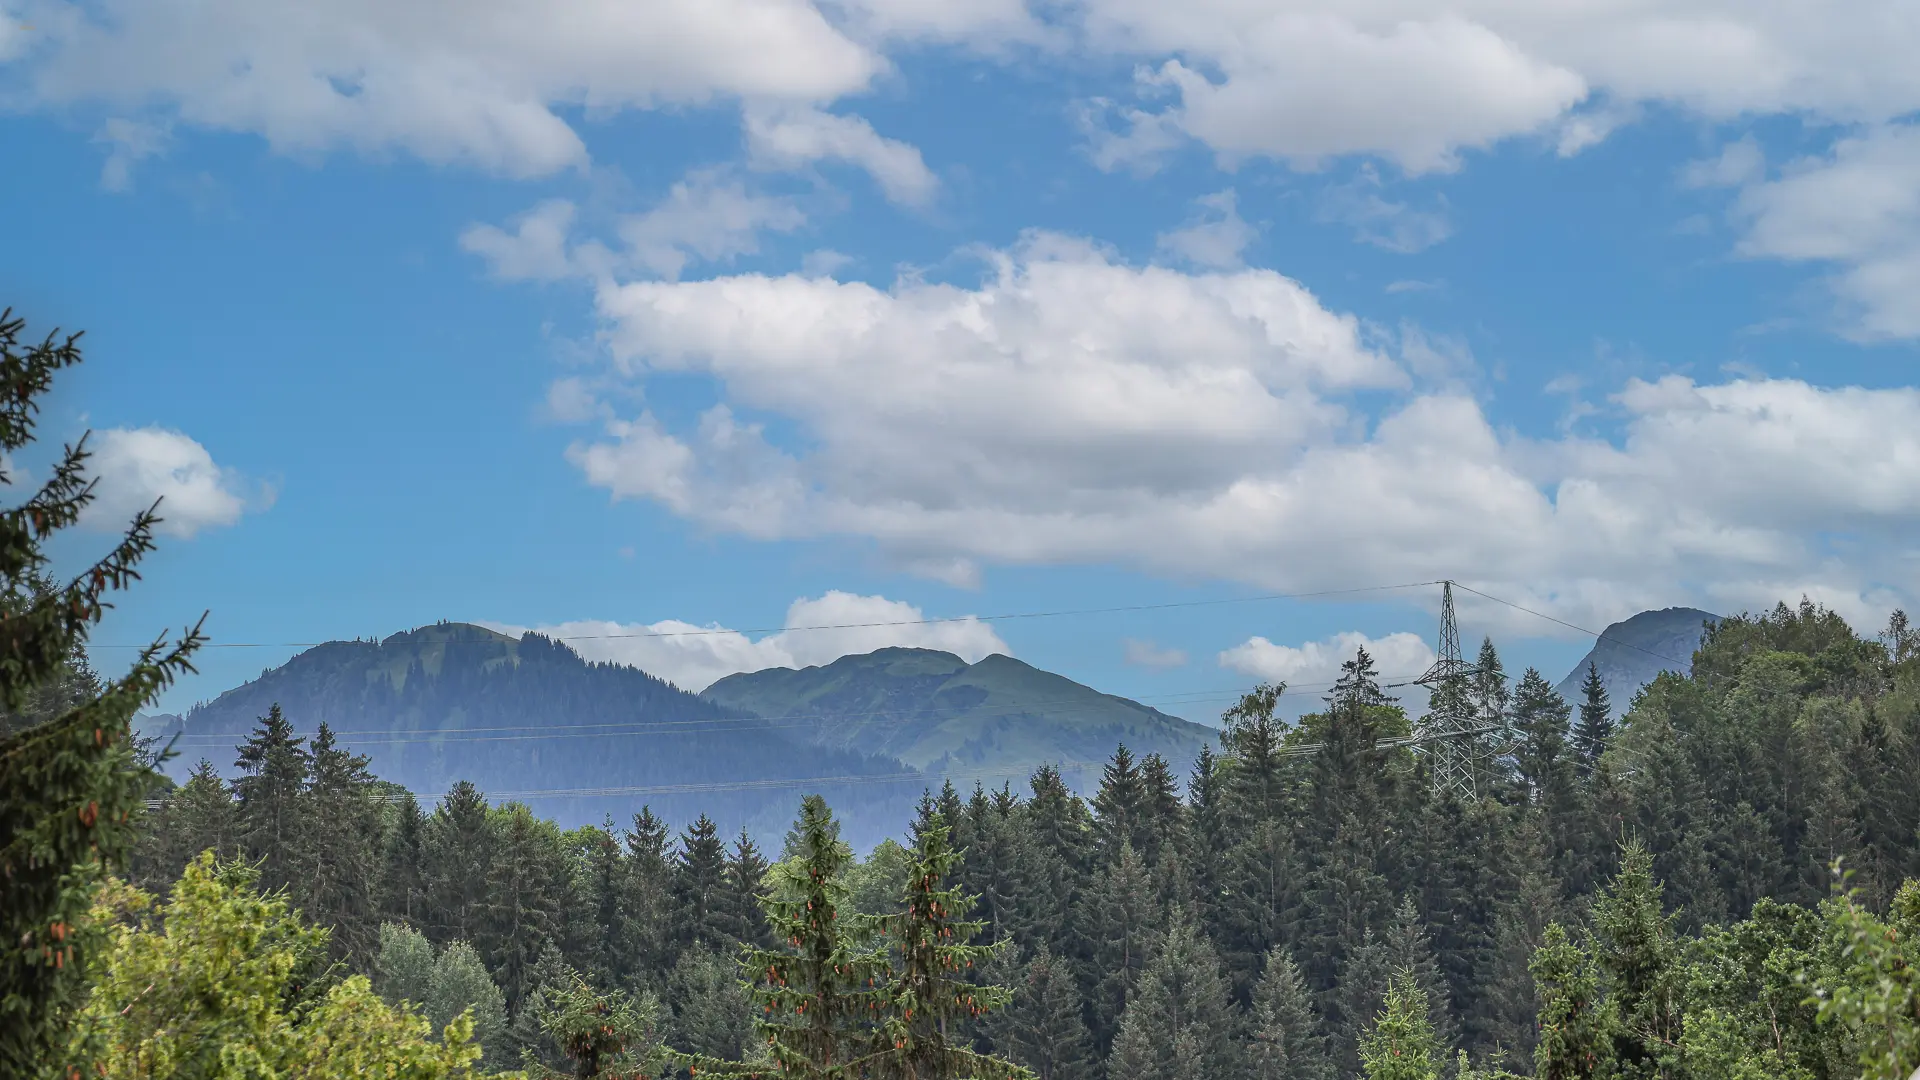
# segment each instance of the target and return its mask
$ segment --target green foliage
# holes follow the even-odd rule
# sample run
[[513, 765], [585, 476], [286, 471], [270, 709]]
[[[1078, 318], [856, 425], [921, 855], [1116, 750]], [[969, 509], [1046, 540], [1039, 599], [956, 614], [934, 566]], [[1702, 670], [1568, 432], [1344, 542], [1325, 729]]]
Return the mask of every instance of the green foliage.
[[1091, 1039], [1083, 1017], [1082, 1002], [1069, 965], [1051, 953], [1044, 943], [1019, 974], [1010, 1004], [993, 1018], [991, 1026], [996, 1050], [1014, 1062], [1027, 1068], [1038, 1080], [1094, 1080], [1095, 1064]]
[[1920, 940], [1920, 882], [1908, 882], [1897, 895], [1885, 921], [1863, 908], [1852, 891], [1844, 892], [1827, 906], [1829, 921], [1840, 946], [1837, 971], [1813, 979], [1820, 1021], [1840, 1025], [1853, 1037], [1864, 1080], [1904, 1080], [1920, 1068], [1920, 971], [1916, 970], [1912, 941]]
[[1334, 1064], [1312, 1000], [1298, 968], [1283, 947], [1276, 946], [1266, 959], [1265, 970], [1253, 997], [1247, 1053], [1247, 1073], [1251, 1080], [1331, 1080]]
[[1547, 930], [1544, 943], [1531, 960], [1531, 971], [1540, 999], [1538, 1042], [1535, 1049], [1534, 1064], [1536, 1080], [1600, 1080], [1611, 1075], [1614, 1051], [1613, 1014], [1606, 1010], [1600, 994], [1598, 965], [1590, 951], [1574, 946], [1562, 926], [1553, 923]]
[[[29, 1076], [63, 1046], [95, 942], [82, 928], [97, 881], [125, 863], [135, 841], [135, 821], [153, 779], [134, 742], [130, 719], [182, 672], [192, 670], [188, 658], [204, 640], [197, 625], [170, 646], [163, 639], [144, 649], [125, 676], [101, 686], [75, 664], [87, 636], [108, 608], [108, 596], [137, 580], [136, 565], [154, 548], [155, 509], [138, 514], [115, 548], [65, 586], [48, 585], [46, 544], [77, 521], [93, 499], [85, 437], [62, 453], [47, 482], [20, 505], [0, 513], [0, 711], [7, 719], [0, 727], [0, 1076]], [[21, 345], [23, 322], [0, 311], [0, 469], [32, 441], [39, 405], [58, 372], [81, 362], [76, 336]]]
[[772, 867], [773, 886], [761, 900], [775, 936], [786, 948], [749, 949], [746, 963], [755, 980], [752, 993], [763, 1014], [756, 1024], [775, 1074], [807, 1080], [835, 1080], [852, 1074], [853, 1064], [871, 1052], [870, 1027], [890, 997], [885, 981], [890, 972], [883, 955], [856, 945], [840, 914], [849, 894], [843, 875], [852, 858], [823, 799], [808, 795], [788, 841], [789, 857]]
[[1362, 1039], [1361, 1055], [1367, 1080], [1437, 1080], [1442, 1066], [1439, 1049], [1428, 1015], [1429, 1003], [1412, 972], [1403, 970], [1392, 976], [1382, 1011]]
[[411, 1009], [381, 1002], [364, 976], [314, 979], [326, 948], [326, 931], [304, 925], [282, 897], [259, 893], [257, 872], [247, 864], [220, 863], [209, 853], [189, 864], [162, 911], [154, 912], [147, 894], [115, 883], [102, 891], [92, 917], [108, 928], [109, 945], [89, 968], [96, 981], [67, 1050], [67, 1061], [82, 1073], [113, 1078], [172, 1076], [233, 1078], [290, 1076], [340, 1079], [374, 1075], [421, 1079], [469, 1076], [481, 1050], [470, 1044], [473, 1020], [465, 1014], [455, 1017], [436, 1040], [427, 1020]]
[[539, 1013], [540, 1028], [571, 1064], [569, 1073], [557, 1074], [534, 1066], [533, 1074], [569, 1075], [577, 1080], [639, 1080], [656, 1074], [662, 1051], [657, 1029], [658, 1005], [650, 998], [633, 999], [621, 991], [600, 991], [575, 971], [543, 1001]]
[[1156, 952], [1124, 1014], [1108, 1064], [1108, 1077], [1177, 1077], [1186, 1080], [1232, 1080], [1241, 1074], [1240, 1019], [1231, 1006], [1230, 986], [1211, 947], [1189, 919], [1177, 916]]
[[877, 1075], [934, 1080], [962, 1077], [1005, 1078], [1026, 1076], [1025, 1070], [1006, 1061], [972, 1052], [949, 1030], [961, 1017], [974, 1018], [1006, 1005], [1012, 994], [1004, 987], [969, 983], [966, 973], [1005, 947], [972, 944], [984, 924], [966, 918], [975, 901], [949, 882], [961, 856], [950, 846], [948, 826], [940, 822], [918, 832], [907, 871], [903, 911], [880, 919], [880, 934], [888, 940], [893, 959], [880, 1030], [881, 1051], [873, 1069]]

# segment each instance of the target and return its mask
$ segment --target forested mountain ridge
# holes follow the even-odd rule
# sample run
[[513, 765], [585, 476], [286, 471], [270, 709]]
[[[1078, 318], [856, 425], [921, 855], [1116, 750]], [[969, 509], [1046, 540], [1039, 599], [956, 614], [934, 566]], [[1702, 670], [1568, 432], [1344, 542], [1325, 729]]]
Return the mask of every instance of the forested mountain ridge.
[[804, 669], [776, 668], [724, 677], [704, 691], [702, 696], [725, 707], [786, 724], [818, 746], [863, 750], [896, 758], [932, 775], [1021, 783], [1042, 763], [1059, 764], [1071, 785], [1098, 776], [1098, 765], [1121, 743], [1140, 755], [1158, 753], [1182, 775], [1218, 731], [1103, 692], [997, 653], [971, 665], [952, 653], [916, 648], [887, 648]]
[[[1920, 999], [1909, 942], [1919, 934], [1920, 874], [1920, 638], [1897, 617], [1880, 639], [1857, 637], [1837, 615], [1808, 604], [1720, 621], [1701, 643], [1690, 675], [1661, 674], [1616, 726], [1605, 709], [1579, 713], [1534, 669], [1507, 683], [1490, 643], [1460, 693], [1479, 714], [1510, 723], [1518, 742], [1488, 747], [1472, 802], [1430, 782], [1430, 760], [1407, 745], [1379, 745], [1409, 724], [1362, 653], [1347, 663], [1324, 708], [1291, 726], [1275, 714], [1277, 688], [1257, 688], [1226, 714], [1222, 752], [1202, 754], [1183, 786], [1158, 758], [1114, 752], [1090, 800], [1078, 797], [1047, 767], [1022, 792], [944, 789], [902, 822], [916, 839], [946, 828], [964, 853], [955, 877], [1000, 953], [965, 977], [1015, 989], [1006, 1011], [956, 1028], [972, 1047], [1012, 1058], [1051, 1080], [1352, 1080], [1497, 1080], [1501, 1068], [1551, 1079], [1851, 1080], [1881, 1023], [1908, 1033], [1875, 1079], [1902, 1080], [1920, 1061]], [[331, 744], [302, 748], [269, 723], [249, 735], [244, 774], [231, 785], [203, 772], [165, 800], [135, 870], [145, 884], [164, 886], [192, 853], [210, 846], [262, 862], [265, 880], [336, 931], [336, 951], [353, 969], [387, 971], [384, 921], [448, 954], [471, 944], [499, 996], [490, 1049], [532, 1045], [540, 1002], [579, 970], [595, 985], [658, 998], [663, 1035], [676, 1049], [741, 1061], [761, 1020], [742, 988], [765, 974], [733, 966], [741, 946], [767, 948], [770, 928], [753, 899], [770, 891], [765, 860], [702, 820], [673, 837], [654, 816], [567, 832], [461, 787], [432, 807], [371, 802], [377, 784]], [[833, 871], [842, 909], [881, 913], [899, 902], [912, 864], [898, 845]], [[1863, 907], [1829, 904], [1833, 860], [1843, 860]], [[1807, 995], [1838, 986], [1832, 1019], [1821, 1021]], [[860, 922], [825, 916], [810, 925], [857, 935]]]
[[[867, 821], [893, 823], [924, 787], [901, 762], [853, 750], [810, 745], [767, 723], [683, 691], [633, 667], [587, 662], [566, 646], [533, 633], [516, 639], [470, 624], [444, 623], [369, 641], [332, 642], [309, 649], [258, 678], [189, 710], [182, 720], [177, 773], [203, 756], [230, 774], [234, 746], [277, 703], [298, 732], [310, 734], [327, 723], [343, 746], [366, 755], [380, 777], [432, 797], [461, 780], [523, 801], [568, 825], [629, 816], [645, 802], [676, 824], [706, 812], [730, 832], [744, 826], [777, 837], [801, 788], [824, 791], [846, 806], [845, 817], [857, 834]], [[646, 788], [630, 795], [554, 794], [609, 788]], [[853, 778], [850, 782], [782, 787], [781, 783], [816, 778]], [[724, 784], [722, 789], [680, 794], [661, 788]]]
[[1677, 607], [1645, 611], [1608, 626], [1585, 657], [1562, 679], [1555, 689], [1569, 701], [1578, 699], [1591, 664], [1608, 694], [1616, 718], [1624, 713], [1636, 694], [1665, 670], [1685, 675], [1709, 625], [1717, 621], [1719, 617], [1698, 609]]

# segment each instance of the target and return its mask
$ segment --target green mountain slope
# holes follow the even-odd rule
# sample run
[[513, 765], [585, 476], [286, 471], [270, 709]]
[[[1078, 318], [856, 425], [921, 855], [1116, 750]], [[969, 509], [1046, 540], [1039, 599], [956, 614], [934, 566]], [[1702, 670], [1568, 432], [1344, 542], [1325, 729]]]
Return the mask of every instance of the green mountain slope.
[[729, 830], [745, 826], [778, 840], [804, 793], [817, 790], [848, 811], [849, 839], [859, 843], [860, 821], [870, 819], [891, 830], [923, 791], [926, 782], [902, 764], [867, 752], [815, 745], [775, 726], [678, 689], [635, 668], [585, 661], [566, 646], [532, 633], [518, 640], [468, 624], [440, 624], [372, 641], [335, 642], [309, 649], [255, 680], [191, 709], [178, 723], [182, 769], [204, 756], [230, 774], [235, 745], [276, 702], [304, 735], [326, 722], [344, 745], [369, 756], [375, 775], [433, 797], [461, 779], [472, 781], [493, 798], [517, 798], [569, 825], [614, 818], [622, 823], [646, 803], [668, 821], [683, 822], [704, 811]]
[[1607, 627], [1592, 649], [1557, 686], [1558, 691], [1568, 702], [1578, 703], [1589, 663], [1594, 664], [1607, 690], [1615, 717], [1625, 713], [1635, 694], [1662, 671], [1671, 670], [1683, 675], [1690, 673], [1693, 653], [1699, 647], [1706, 623], [1718, 621], [1718, 616], [1693, 608], [1670, 608], [1643, 612]]
[[1183, 775], [1201, 747], [1214, 739], [1216, 731], [997, 654], [970, 665], [954, 654], [924, 649], [890, 648], [799, 670], [778, 668], [730, 676], [711, 685], [703, 694], [709, 701], [786, 726], [816, 746], [886, 755], [933, 774], [966, 779], [1022, 781], [1042, 762], [1067, 763], [1064, 771], [1084, 779], [1123, 742], [1137, 755], [1160, 753]]

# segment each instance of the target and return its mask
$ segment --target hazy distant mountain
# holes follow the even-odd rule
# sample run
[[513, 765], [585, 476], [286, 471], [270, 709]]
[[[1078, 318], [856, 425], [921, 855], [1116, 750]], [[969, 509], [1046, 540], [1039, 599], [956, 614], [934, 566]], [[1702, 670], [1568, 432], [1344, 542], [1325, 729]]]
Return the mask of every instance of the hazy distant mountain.
[[776, 668], [725, 677], [703, 692], [707, 700], [787, 726], [795, 735], [823, 747], [861, 750], [899, 759], [925, 772], [966, 780], [1011, 781], [1018, 787], [1042, 762], [1069, 763], [1069, 782], [1081, 787], [1123, 741], [1137, 756], [1156, 751], [1172, 762], [1182, 780], [1192, 759], [1216, 731], [997, 654], [970, 665], [954, 654], [926, 649], [889, 648], [799, 670]]
[[[902, 763], [856, 749], [826, 747], [691, 694], [631, 667], [586, 662], [566, 646], [532, 634], [517, 640], [477, 626], [453, 623], [396, 634], [382, 641], [334, 642], [308, 650], [259, 678], [194, 708], [183, 719], [176, 775], [204, 756], [231, 774], [235, 745], [276, 702], [302, 734], [328, 722], [342, 743], [370, 757], [376, 775], [436, 797], [459, 779], [471, 780], [497, 800], [517, 792], [549, 792], [520, 799], [566, 826], [597, 821], [609, 813], [622, 824], [645, 803], [674, 823], [707, 812], [728, 831], [745, 825], [777, 842], [807, 790], [824, 793], [847, 821], [849, 841], [867, 843], [863, 821], [890, 832], [907, 819], [925, 783]], [[596, 795], [582, 789], [653, 788], [640, 794]], [[838, 783], [793, 783], [811, 778], [852, 778]]]
[[1637, 692], [1663, 670], [1671, 670], [1684, 675], [1690, 672], [1692, 657], [1704, 634], [1706, 623], [1718, 621], [1718, 616], [1693, 608], [1672, 608], [1643, 612], [1608, 627], [1593, 648], [1557, 686], [1559, 693], [1577, 706], [1589, 663], [1594, 664], [1607, 690], [1616, 717], [1625, 712]]

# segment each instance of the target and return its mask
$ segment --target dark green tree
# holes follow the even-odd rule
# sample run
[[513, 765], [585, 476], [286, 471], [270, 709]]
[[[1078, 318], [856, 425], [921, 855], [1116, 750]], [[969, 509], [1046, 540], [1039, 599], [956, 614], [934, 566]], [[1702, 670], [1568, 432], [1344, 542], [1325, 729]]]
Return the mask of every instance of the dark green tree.
[[1083, 920], [1092, 930], [1091, 968], [1085, 981], [1094, 988], [1092, 1003], [1093, 1031], [1097, 1050], [1110, 1044], [1132, 993], [1148, 964], [1152, 941], [1162, 924], [1149, 873], [1129, 842], [1123, 841], [1118, 857], [1104, 876], [1098, 891], [1088, 898]]
[[1582, 693], [1577, 724], [1573, 732], [1573, 748], [1578, 770], [1583, 779], [1590, 778], [1611, 741], [1613, 728], [1612, 707], [1605, 684], [1598, 675], [1596, 664], [1590, 662], [1582, 684]]
[[1085, 1022], [1082, 1000], [1069, 966], [1051, 953], [1043, 943], [1022, 970], [1009, 1007], [996, 1015], [990, 1028], [996, 1050], [1031, 1071], [1038, 1080], [1094, 1080], [1097, 1072], [1091, 1039]]
[[239, 748], [236, 764], [242, 775], [234, 782], [238, 839], [248, 858], [260, 864], [262, 889], [271, 891], [295, 886], [295, 899], [304, 899], [311, 863], [314, 820], [302, 807], [312, 769], [312, 755], [276, 703]]
[[1615, 1045], [1610, 1014], [1601, 999], [1598, 966], [1590, 952], [1571, 944], [1563, 927], [1555, 923], [1547, 929], [1544, 943], [1532, 960], [1531, 971], [1540, 998], [1538, 1043], [1533, 1054], [1536, 1080], [1593, 1080], [1610, 1075]]
[[1005, 1006], [1012, 994], [1005, 986], [975, 984], [967, 974], [1006, 946], [973, 944], [985, 923], [967, 918], [976, 901], [950, 882], [961, 858], [949, 843], [949, 829], [939, 824], [917, 833], [907, 876], [904, 912], [880, 919], [881, 934], [888, 940], [893, 959], [880, 1032], [882, 1046], [873, 1068], [875, 1075], [906, 1080], [957, 1080], [962, 1077], [988, 1079], [1026, 1076], [1025, 1070], [1007, 1061], [968, 1049], [957, 1028], [964, 1022]]
[[1148, 796], [1139, 764], [1123, 742], [1117, 746], [1111, 760], [1104, 766], [1101, 783], [1092, 803], [1102, 861], [1110, 864], [1117, 859], [1123, 843], [1133, 847], [1136, 854], [1145, 855], [1141, 848], [1147, 826]]
[[306, 913], [312, 921], [331, 928], [330, 947], [336, 957], [357, 957], [362, 969], [376, 948], [379, 917], [381, 810], [372, 793], [376, 782], [367, 769], [368, 759], [339, 747], [328, 724], [320, 724], [311, 747], [311, 777], [306, 795], [310, 860], [301, 893], [306, 899]]
[[1209, 944], [1189, 917], [1176, 916], [1126, 1007], [1108, 1064], [1109, 1078], [1156, 1077], [1185, 1080], [1235, 1080], [1242, 1075], [1240, 1019], [1230, 1001], [1230, 984]]
[[[80, 1001], [94, 938], [78, 933], [101, 875], [125, 866], [152, 775], [136, 751], [131, 718], [191, 666], [188, 658], [204, 640], [197, 625], [169, 647], [163, 639], [142, 650], [128, 672], [31, 726], [0, 734], [0, 1076], [36, 1075], [63, 1046], [73, 1011]], [[49, 684], [72, 673], [73, 660], [109, 606], [107, 597], [138, 579], [136, 565], [154, 548], [155, 508], [137, 515], [115, 549], [64, 587], [37, 588], [50, 562], [43, 546], [77, 521], [93, 499], [85, 437], [66, 448], [47, 482], [22, 504], [0, 513], [0, 713], [13, 717], [29, 715]], [[78, 335], [21, 345], [24, 322], [0, 311], [0, 483], [13, 468], [11, 456], [32, 443], [37, 412], [57, 373], [80, 362]]]
[[683, 947], [694, 945], [719, 946], [728, 940], [726, 929], [726, 848], [715, 823], [703, 814], [682, 833], [673, 861], [674, 922], [680, 933], [680, 942]]
[[1312, 996], [1285, 946], [1275, 946], [1266, 957], [1265, 969], [1254, 993], [1246, 1051], [1246, 1069], [1250, 1080], [1332, 1080], [1334, 1064]]
[[[751, 993], [762, 1014], [755, 1022], [770, 1061], [765, 1073], [808, 1080], [838, 1080], [856, 1075], [858, 1064], [877, 1051], [872, 1027], [890, 996], [887, 981], [891, 974], [885, 954], [857, 946], [840, 914], [849, 894], [843, 877], [852, 857], [823, 798], [812, 794], [803, 800], [800, 814], [786, 842], [787, 857], [773, 867], [773, 886], [762, 900], [779, 947], [747, 950], [746, 968], [755, 981]], [[727, 1064], [693, 1061], [695, 1067]]]
[[442, 944], [454, 940], [479, 941], [489, 901], [488, 888], [496, 845], [486, 800], [472, 784], [464, 781], [455, 784], [426, 821], [424, 849], [428, 915], [425, 930], [429, 939]]

